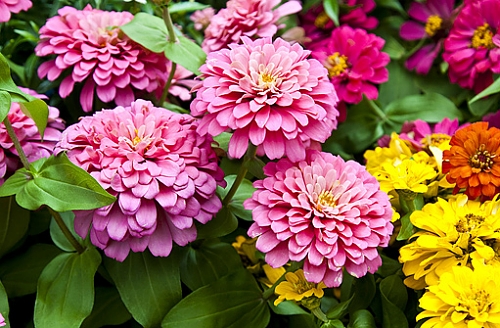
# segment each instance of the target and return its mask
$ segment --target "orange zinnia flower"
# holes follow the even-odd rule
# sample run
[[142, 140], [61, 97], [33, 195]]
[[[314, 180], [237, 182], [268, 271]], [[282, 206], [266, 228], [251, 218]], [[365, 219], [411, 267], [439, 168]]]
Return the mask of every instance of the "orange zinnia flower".
[[478, 122], [458, 130], [450, 141], [451, 149], [443, 152], [443, 173], [447, 173], [446, 178], [449, 183], [456, 183], [453, 193], [458, 193], [460, 189], [465, 188], [465, 193], [469, 198], [474, 199], [481, 196], [486, 199], [491, 199], [496, 193], [500, 192], [500, 130], [494, 127], [488, 128], [488, 122]]

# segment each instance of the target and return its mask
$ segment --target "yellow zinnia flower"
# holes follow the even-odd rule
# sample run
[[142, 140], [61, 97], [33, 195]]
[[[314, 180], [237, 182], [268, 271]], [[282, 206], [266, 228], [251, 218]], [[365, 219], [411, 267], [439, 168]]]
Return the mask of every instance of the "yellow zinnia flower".
[[396, 159], [399, 160], [403, 160], [412, 157], [412, 151], [409, 146], [407, 142], [399, 138], [399, 134], [393, 133], [391, 136], [389, 147], [376, 147], [375, 150], [368, 150], [364, 153], [364, 157], [366, 160], [366, 168], [368, 172], [372, 174], [380, 169], [383, 163], [394, 163]]
[[412, 242], [401, 248], [399, 260], [403, 265], [403, 271], [408, 278], [404, 281], [406, 285], [415, 289], [421, 289], [426, 286], [436, 284], [439, 278], [443, 273], [451, 271], [452, 267], [470, 265], [473, 258], [480, 259], [492, 264], [500, 262], [500, 215], [499, 210], [500, 202], [496, 199], [482, 203], [468, 199], [466, 195], [461, 195], [453, 199], [447, 200], [439, 198], [437, 204], [427, 204], [420, 210], [413, 212], [410, 218], [412, 224], [422, 230], [411, 236]]
[[258, 273], [261, 269], [261, 265], [259, 261], [256, 256], [257, 249], [256, 248], [256, 244], [257, 238], [249, 239], [241, 235], [236, 237], [236, 242], [233, 242], [232, 245], [240, 256], [244, 266], [252, 273]]
[[324, 295], [323, 288], [327, 286], [322, 282], [317, 284], [306, 281], [302, 268], [293, 273], [289, 272], [285, 274], [286, 281], [281, 282], [276, 288], [275, 293], [280, 296], [275, 300], [274, 305], [276, 306], [283, 301], [286, 300], [300, 301], [302, 305], [311, 310], [314, 308], [319, 306], [320, 300]]
[[437, 285], [428, 287], [426, 293], [420, 298], [420, 307], [425, 310], [417, 315], [417, 320], [430, 318], [421, 325], [421, 328], [478, 328], [482, 327], [487, 328], [496, 328], [500, 327], [500, 281], [496, 281], [500, 275], [500, 268], [486, 265], [474, 266], [474, 270], [468, 267], [453, 267], [450, 272], [443, 273]]

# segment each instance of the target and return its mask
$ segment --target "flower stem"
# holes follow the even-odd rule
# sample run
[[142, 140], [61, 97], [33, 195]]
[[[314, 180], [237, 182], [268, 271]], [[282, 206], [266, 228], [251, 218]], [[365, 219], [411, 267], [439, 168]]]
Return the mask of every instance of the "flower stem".
[[251, 144], [250, 143], [248, 149], [245, 155], [239, 171], [237, 176], [234, 182], [229, 191], [224, 198], [222, 202], [223, 206], [227, 206], [237, 191], [240, 185], [243, 181], [248, 171], [248, 166], [251, 161], [255, 158], [257, 147]]
[[167, 98], [168, 97], [169, 89], [171, 85], [175, 72], [177, 65], [176, 63], [172, 62], [171, 66], [171, 70], [168, 77], [166, 84], [161, 96], [159, 106], [163, 106], [163, 104]]
[[4, 124], [8, 134], [14, 145], [22, 164], [25, 169], [29, 171], [30, 167], [29, 161], [28, 160], [15, 133], [11, 124], [7, 116], [3, 121]]
[[312, 312], [317, 318], [324, 322], [328, 322], [329, 321], [325, 314], [321, 309], [322, 308], [318, 307], [314, 309], [313, 308]]
[[60, 214], [49, 207], [47, 207], [49, 211], [55, 220], [61, 230], [67, 239], [79, 254], [82, 254], [85, 250], [85, 248], [77, 241], [68, 228], [64, 222]]
[[[169, 36], [168, 41], [172, 43], [178, 42], [175, 32], [172, 20], [168, 9], [168, 5], [163, 8], [162, 14]], [[171, 69], [163, 91], [159, 102], [159, 106], [163, 106], [163, 102], [164, 103], [168, 96], [169, 89], [171, 85], [177, 67], [176, 63], [172, 62]]]

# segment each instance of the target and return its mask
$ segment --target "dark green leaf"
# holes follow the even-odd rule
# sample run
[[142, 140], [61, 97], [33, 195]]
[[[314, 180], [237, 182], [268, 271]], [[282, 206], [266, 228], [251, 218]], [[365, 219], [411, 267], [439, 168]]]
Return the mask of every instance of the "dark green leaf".
[[[53, 243], [62, 250], [68, 252], [72, 252], [76, 251], [72, 244], [69, 241], [63, 233], [56, 221], [52, 218], [50, 225], [50, 233]], [[59, 213], [62, 219], [66, 226], [70, 231], [79, 244], [82, 245], [86, 242], [75, 232], [74, 227], [74, 213], [71, 211]]]
[[207, 327], [244, 328], [262, 328], [266, 327], [269, 321], [270, 317], [269, 309], [266, 301], [262, 298], [262, 294], [253, 277], [248, 271], [242, 268], [242, 269], [222, 278], [211, 284], [198, 289], [180, 301], [167, 315], [162, 322], [162, 328]]
[[0, 121], [3, 121], [7, 116], [10, 110], [11, 104], [11, 97], [9, 93], [5, 91], [1, 90], [0, 91]]
[[49, 262], [56, 256], [62, 252], [55, 247], [55, 246], [47, 244], [35, 244], [24, 253], [18, 256], [3, 262], [0, 266], [0, 279], [3, 283], [9, 297], [18, 297], [34, 293], [36, 292], [38, 279], [42, 271]]
[[317, 328], [317, 324], [315, 322], [315, 317], [311, 314], [306, 314], [302, 315], [294, 315], [289, 317], [289, 323], [288, 328]]
[[477, 117], [481, 117], [490, 112], [496, 111], [498, 108], [498, 104], [500, 97], [500, 93], [493, 95], [476, 101], [472, 103], [470, 102], [468, 103], [470, 111], [473, 115]]
[[172, 61], [182, 66], [193, 73], [198, 75], [200, 74], [199, 70], [200, 66], [204, 64], [206, 59], [206, 55], [204, 51], [197, 44], [183, 36], [177, 36], [178, 40], [177, 42], [167, 42], [164, 48], [164, 52], [166, 57]]
[[329, 320], [329, 321], [322, 324], [321, 324], [320, 328], [345, 328], [343, 322], [337, 319], [332, 319], [334, 320]]
[[403, 311], [404, 311], [408, 298], [407, 290], [400, 277], [396, 275], [392, 275], [382, 280], [380, 284], [380, 289], [382, 305], [383, 319], [382, 328], [407, 328], [409, 324]]
[[392, 275], [399, 271], [402, 267], [402, 266], [398, 261], [387, 256], [382, 253], [383, 254], [380, 254], [382, 261], [382, 266], [378, 268], [377, 274], [381, 275], [382, 277], [386, 277], [390, 275]]
[[415, 78], [416, 83], [421, 90], [425, 93], [438, 93], [443, 95], [450, 99], [455, 99], [461, 95], [468, 93], [466, 92], [456, 84], [452, 84], [449, 80], [448, 76], [435, 71], [436, 70], [432, 70], [426, 75], [416, 75]]
[[235, 230], [238, 226], [238, 220], [232, 212], [225, 207], [222, 207], [213, 219], [205, 224], [197, 224], [197, 231], [198, 239], [202, 239], [213, 238], [219, 237], [227, 235]]
[[130, 320], [131, 316], [124, 305], [117, 290], [111, 287], [97, 287], [95, 291], [95, 300], [92, 312], [84, 321], [81, 328], [90, 328], [101, 327], [109, 325], [119, 325], [124, 323], [129, 320]]
[[154, 257], [149, 251], [141, 253], [130, 253], [123, 263], [118, 262], [112, 259], [105, 258], [104, 263], [107, 270], [115, 283], [123, 302], [136, 321], [145, 327], [154, 327], [158, 326], [166, 314], [182, 297], [181, 284], [179, 270], [179, 258], [174, 252], [168, 257]]
[[94, 301], [94, 276], [101, 261], [101, 257], [95, 248], [87, 248], [82, 254], [74, 253], [62, 253], [55, 257], [45, 268], [42, 272], [38, 281], [37, 296], [35, 304], [34, 323], [37, 328], [42, 328], [46, 327], [55, 328], [59, 327], [64, 328], [79, 327], [87, 316], [91, 313]]
[[286, 316], [295, 315], [299, 315], [308, 314], [308, 312], [304, 310], [301, 306], [292, 301], [284, 301], [275, 306], [273, 301], [269, 300], [271, 301], [268, 301], [269, 306], [274, 313], [281, 315], [288, 315]]
[[387, 66], [389, 73], [389, 79], [387, 82], [380, 85], [379, 94], [377, 101], [384, 107], [388, 105], [392, 102], [410, 95], [420, 94], [420, 91], [414, 81], [414, 77], [402, 64], [397, 61], [392, 61]]
[[162, 18], [145, 13], [137, 13], [133, 20], [119, 28], [129, 37], [129, 38], [150, 50], [157, 53], [163, 53], [168, 42], [168, 31]]
[[339, 26], [339, 5], [338, 0], [324, 0], [323, 3], [324, 9], [329, 18], [334, 22], [335, 26]]
[[30, 220], [29, 212], [20, 207], [15, 201], [13, 197], [1, 197], [0, 202], [0, 258], [14, 248], [23, 237], [25, 236], [29, 226], [29, 218]]
[[377, 5], [388, 8], [393, 9], [399, 12], [401, 15], [406, 16], [406, 12], [405, 11], [398, 0], [376, 0]]
[[331, 320], [336, 319], [340, 319], [344, 317], [348, 312], [348, 309], [355, 295], [348, 299], [348, 300], [340, 302], [330, 309], [328, 311], [326, 314], [327, 318]]
[[401, 228], [396, 239], [399, 240], [406, 240], [412, 236], [415, 233], [413, 224], [411, 223], [410, 218], [411, 213], [407, 213], [407, 214], [400, 218], [401, 224]]
[[375, 320], [372, 314], [367, 310], [358, 310], [352, 314], [348, 327], [349, 328], [376, 328], [376, 325]]
[[211, 240], [205, 240], [200, 244], [192, 244], [188, 247], [184, 247], [180, 268], [181, 279], [192, 291], [211, 283], [234, 271], [242, 268], [241, 260], [234, 248], [230, 245], [213, 239]]
[[169, 13], [186, 12], [200, 10], [201, 10], [206, 8], [210, 6], [196, 2], [181, 2], [177, 3], [173, 3], [170, 7], [169, 5]]
[[485, 89], [478, 94], [469, 101], [469, 105], [479, 100], [480, 99], [493, 94], [498, 93], [500, 92], [500, 78], [497, 78], [494, 82]]
[[353, 288], [354, 292], [354, 297], [349, 307], [349, 312], [350, 314], [358, 310], [368, 308], [375, 296], [376, 292], [376, 286], [375, 279], [373, 275], [368, 272], [366, 275], [360, 278], [355, 279]]
[[10, 324], [9, 315], [10, 310], [9, 306], [8, 297], [3, 285], [2, 286], [2, 282], [0, 282], [0, 312], [4, 318], [5, 320], [6, 326], [4, 327], [9, 328], [11, 328]]

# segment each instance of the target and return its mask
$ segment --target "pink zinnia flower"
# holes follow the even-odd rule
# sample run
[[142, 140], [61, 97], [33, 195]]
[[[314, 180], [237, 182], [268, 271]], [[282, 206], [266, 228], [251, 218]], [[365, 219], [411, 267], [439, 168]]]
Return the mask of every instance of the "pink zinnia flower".
[[481, 120], [489, 123], [489, 127], [495, 127], [500, 129], [500, 110], [498, 110], [498, 111], [494, 113], [490, 113], [484, 116], [483, 117]]
[[331, 81], [335, 87], [340, 100], [348, 103], [355, 104], [361, 102], [363, 94], [369, 99], [376, 99], [378, 96], [378, 90], [375, 84], [385, 83], [388, 79], [388, 71], [386, 67], [390, 60], [389, 55], [381, 51], [384, 45], [385, 41], [381, 38], [362, 29], [353, 29], [348, 26], [341, 26], [333, 31], [330, 38], [321, 44], [317, 44], [312, 48], [312, 57], [318, 59], [327, 68]]
[[197, 95], [191, 104], [191, 113], [196, 116], [202, 116], [198, 131], [203, 134], [208, 133], [214, 136], [227, 130], [235, 132], [229, 142], [228, 155], [234, 158], [241, 158], [247, 150], [249, 141], [256, 146], [259, 155], [265, 155], [272, 159], [277, 159], [286, 155], [293, 161], [305, 159], [305, 151], [311, 144], [324, 142], [336, 127], [338, 112], [335, 108], [337, 101], [336, 93], [327, 77], [325, 68], [316, 60], [307, 58], [311, 52], [305, 50], [298, 44], [291, 44], [279, 38], [273, 42], [270, 37], [253, 41], [246, 37], [242, 37], [243, 45], [233, 44], [229, 48], [210, 53], [205, 64], [200, 69], [204, 80], [196, 87]]
[[500, 26], [500, 5], [500, 1], [494, 0], [486, 0], [482, 1], [473, 1], [466, 3], [455, 19], [453, 26], [448, 37], [445, 41], [443, 58], [449, 65], [449, 75], [451, 82], [459, 84], [461, 87], [473, 89], [477, 94], [491, 84], [493, 80], [492, 75], [500, 73], [500, 36], [498, 33]]
[[7, 22], [9, 21], [11, 17], [11, 13], [18, 13], [21, 11], [26, 11], [32, 7], [32, 2], [29, 0], [0, 0], [0, 23]]
[[[43, 142], [34, 121], [23, 113], [18, 103], [12, 103], [8, 116], [9, 120], [25, 154], [30, 162], [52, 155], [54, 147], [61, 137], [65, 124], [59, 117], [59, 109], [49, 106], [49, 110], [48, 123], [44, 133]], [[0, 186], [8, 174], [13, 172], [22, 166], [19, 157], [18, 153], [11, 139], [8, 134], [4, 124], [0, 121]], [[23, 92], [42, 99], [47, 99], [45, 95], [40, 95], [30, 89], [20, 88]]]
[[408, 13], [415, 21], [409, 21], [402, 24], [400, 31], [400, 36], [406, 40], [411, 40], [430, 39], [432, 43], [422, 47], [409, 57], [406, 63], [406, 67], [410, 70], [414, 69], [419, 74], [427, 74], [436, 58], [441, 50], [445, 37], [447, 36], [452, 23], [452, 17], [455, 0], [428, 0], [424, 3], [416, 2], [411, 3]]
[[194, 22], [194, 28], [197, 30], [204, 30], [210, 23], [212, 19], [215, 14], [215, 12], [214, 8], [210, 7], [209, 7], [202, 10], [198, 10], [194, 12], [190, 15], [190, 20]]
[[41, 78], [46, 77], [51, 81], [56, 80], [62, 73], [67, 71], [71, 73], [62, 80], [59, 89], [59, 94], [65, 99], [73, 90], [75, 83], [84, 83], [80, 96], [80, 101], [83, 109], [87, 112], [92, 110], [94, 91], [100, 100], [106, 103], [114, 101], [118, 105], [128, 105], [135, 99], [134, 91], [143, 90], [150, 92], [161, 92], [168, 77], [167, 60], [164, 55], [151, 52], [131, 40], [120, 31], [119, 27], [133, 20], [133, 14], [126, 12], [108, 12], [91, 8], [89, 4], [82, 12], [72, 7], [64, 7], [58, 11], [59, 15], [51, 18], [47, 22], [40, 30], [40, 41], [35, 50], [37, 56], [56, 55], [56, 58], [43, 63], [39, 68], [38, 73]]
[[382, 262], [377, 250], [378, 246], [387, 246], [394, 226], [390, 223], [392, 211], [388, 196], [380, 190], [378, 182], [357, 162], [344, 160], [333, 154], [310, 151], [305, 161], [293, 163], [286, 159], [280, 159], [277, 163], [271, 162], [264, 167], [265, 179], [254, 182], [255, 191], [252, 197], [244, 202], [245, 209], [252, 210], [254, 222], [248, 232], [249, 237], [258, 237], [256, 248], [266, 254], [265, 261], [273, 267], [279, 267], [290, 261], [304, 261], [304, 273], [308, 281], [318, 283], [322, 281], [329, 287], [339, 286], [342, 281], [342, 268], [355, 277], [364, 276], [367, 272], [374, 273]]
[[216, 154], [211, 147], [212, 137], [201, 136], [196, 132], [197, 122], [191, 116], [178, 114], [156, 107], [149, 101], [137, 100], [128, 107], [118, 107], [112, 110], [103, 110], [90, 117], [84, 117], [77, 123], [67, 128], [57, 148], [58, 152], [66, 150], [70, 160], [86, 170], [109, 192], [117, 197], [117, 203], [92, 211], [75, 211], [75, 230], [83, 239], [89, 233], [93, 244], [103, 249], [107, 256], [123, 261], [131, 251], [141, 252], [148, 248], [154, 256], [169, 256], [173, 242], [182, 246], [195, 240], [197, 234], [194, 221], [205, 224], [221, 209], [221, 201], [215, 193], [217, 185], [224, 185], [223, 172], [218, 166]]
[[293, 0], [278, 6], [282, 0], [229, 0], [225, 8], [221, 9], [211, 20], [209, 25], [205, 30], [205, 37], [202, 44], [203, 50], [208, 53], [219, 50], [230, 44], [239, 42], [241, 36], [245, 36], [253, 38], [271, 37], [275, 35], [278, 29], [282, 26], [276, 24], [280, 18], [300, 11], [302, 7], [300, 2]]

